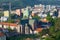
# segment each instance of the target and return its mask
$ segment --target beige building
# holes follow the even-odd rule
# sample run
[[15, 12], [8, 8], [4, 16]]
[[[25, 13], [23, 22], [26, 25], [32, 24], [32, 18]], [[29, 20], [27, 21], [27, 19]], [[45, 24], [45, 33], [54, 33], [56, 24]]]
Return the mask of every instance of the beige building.
[[4, 15], [5, 17], [9, 17], [9, 11], [7, 10], [8, 11], [4, 11]]

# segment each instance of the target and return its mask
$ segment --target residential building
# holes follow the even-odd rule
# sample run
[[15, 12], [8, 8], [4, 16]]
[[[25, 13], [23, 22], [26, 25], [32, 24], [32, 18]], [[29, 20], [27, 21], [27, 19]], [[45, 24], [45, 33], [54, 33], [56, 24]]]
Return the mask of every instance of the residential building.
[[40, 16], [40, 14], [44, 12], [45, 8], [45, 5], [39, 4], [41, 5], [35, 5], [33, 8], [31, 15], [34, 16], [35, 16], [35, 14], [39, 16]]
[[4, 15], [5, 17], [9, 17], [9, 11], [7, 10], [8, 11], [4, 11]]
[[20, 34], [23, 34], [23, 27], [24, 26], [20, 25]]
[[29, 19], [32, 19], [32, 16], [30, 14]]
[[39, 20], [38, 27], [38, 28], [42, 28], [46, 29], [50, 27], [51, 25], [51, 24], [45, 17], [43, 20], [42, 18], [40, 22]]
[[23, 13], [23, 19], [24, 19], [28, 18], [29, 14], [29, 12], [28, 8], [26, 8]]
[[46, 18], [47, 16], [47, 14], [42, 14], [41, 16], [42, 18]]
[[0, 18], [1, 22], [6, 21], [9, 19], [6, 17], [2, 17]]
[[16, 14], [16, 11], [15, 10], [11, 10], [11, 14]]
[[11, 28], [11, 30], [16, 30], [19, 34], [20, 32], [20, 25], [19, 25], [15, 23], [13, 23], [1, 22], [0, 24], [0, 28], [5, 28], [6, 29]]
[[46, 10], [47, 12], [51, 10], [51, 5], [46, 5]]
[[25, 34], [30, 34], [30, 29], [26, 23], [25, 26]]
[[34, 17], [35, 15], [34, 11], [33, 13], [32, 11], [31, 16]]
[[45, 18], [44, 18], [40, 20], [43, 22], [50, 22]]
[[51, 9], [55, 9], [57, 7], [55, 6], [51, 6]]
[[41, 4], [39, 5], [35, 5], [33, 10], [35, 13], [38, 12], [44, 11], [45, 7], [45, 6]]
[[35, 20], [34, 19], [30, 19], [29, 22], [30, 27], [29, 25], [30, 29], [30, 34], [34, 34], [35, 27], [34, 24]]
[[38, 28], [34, 30], [34, 34], [39, 34], [37, 33], [42, 32], [43, 28]]
[[30, 24], [32, 28], [34, 31], [34, 24], [35, 20], [34, 19], [30, 19], [29, 22], [29, 26]]
[[52, 12], [50, 12], [50, 16], [53, 16], [54, 13]]
[[60, 18], [60, 10], [59, 8], [58, 14], [58, 18]]
[[25, 9], [24, 7], [23, 9], [21, 9], [22, 14], [23, 13]]
[[22, 31], [21, 29], [23, 35], [24, 33], [25, 35], [25, 27], [26, 25], [24, 24], [28, 24], [29, 20], [27, 19], [23, 19], [22, 21], [21, 19], [21, 24], [22, 28], [21, 26]]

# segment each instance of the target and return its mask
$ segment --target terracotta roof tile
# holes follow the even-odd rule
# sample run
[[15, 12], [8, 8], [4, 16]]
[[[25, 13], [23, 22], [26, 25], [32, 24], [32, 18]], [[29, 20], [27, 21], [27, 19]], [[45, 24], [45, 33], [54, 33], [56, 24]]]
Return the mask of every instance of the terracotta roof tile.
[[37, 28], [36, 31], [38, 32], [40, 32], [44, 29], [40, 28]]
[[17, 24], [16, 23], [12, 23], [2, 22], [0, 24], [2, 25], [13, 26], [17, 26]]

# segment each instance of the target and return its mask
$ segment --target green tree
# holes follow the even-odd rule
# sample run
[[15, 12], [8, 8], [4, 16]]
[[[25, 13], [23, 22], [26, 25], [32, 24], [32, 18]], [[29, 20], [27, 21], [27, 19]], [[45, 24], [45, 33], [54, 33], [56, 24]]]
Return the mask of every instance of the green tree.
[[32, 17], [33, 19], [37, 19], [37, 20], [41, 19], [38, 15], [34, 15], [36, 16]]
[[12, 31], [12, 30], [9, 26], [8, 28], [9, 32]]
[[54, 18], [53, 20], [52, 15], [51, 17], [49, 13], [48, 12], [46, 19], [53, 24], [51, 25], [54, 26], [57, 19], [58, 18]]
[[52, 25], [49, 29], [49, 33], [50, 37], [55, 39], [56, 40], [60, 40], [60, 18], [57, 18], [55, 21], [55, 23], [53, 27]]
[[53, 20], [52, 19], [52, 18], [48, 12], [46, 19], [49, 21]]
[[12, 19], [8, 19], [7, 23], [8, 22], [9, 23], [13, 23], [16, 22]]
[[60, 30], [60, 18], [58, 18], [55, 23], [55, 28], [56, 30]]
[[50, 37], [46, 37], [45, 40], [55, 40], [55, 39]]
[[4, 15], [1, 11], [0, 13], [0, 17]]

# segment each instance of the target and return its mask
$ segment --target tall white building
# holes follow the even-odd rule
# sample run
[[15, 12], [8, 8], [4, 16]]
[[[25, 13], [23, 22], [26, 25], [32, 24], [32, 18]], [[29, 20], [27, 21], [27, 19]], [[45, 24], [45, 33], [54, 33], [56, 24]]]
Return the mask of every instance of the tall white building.
[[30, 31], [28, 26], [27, 25], [26, 23], [25, 26], [25, 34], [29, 34]]
[[60, 18], [60, 9], [58, 12], [58, 18]]
[[50, 11], [51, 9], [51, 5], [46, 5], [46, 11]]

